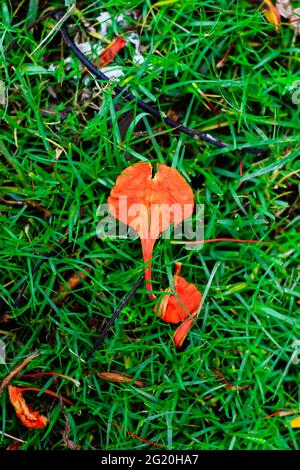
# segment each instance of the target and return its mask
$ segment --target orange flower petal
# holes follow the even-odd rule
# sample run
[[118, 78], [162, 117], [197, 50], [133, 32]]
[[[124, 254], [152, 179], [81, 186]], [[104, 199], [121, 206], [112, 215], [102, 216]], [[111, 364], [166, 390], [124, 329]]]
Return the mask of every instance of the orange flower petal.
[[44, 428], [47, 424], [47, 418], [41, 415], [36, 411], [34, 411], [28, 406], [23, 397], [24, 390], [21, 388], [9, 385], [8, 390], [10, 400], [15, 409], [17, 417], [21, 420], [22, 424], [29, 428]]
[[[106, 47], [102, 53], [101, 51], [100, 58], [100, 67], [103, 67], [107, 65], [112, 62], [121, 49], [125, 47], [126, 43], [125, 38], [124, 40], [123, 36], [118, 36], [107, 48]], [[95, 65], [97, 65], [96, 62]]]
[[188, 217], [192, 215], [194, 204], [194, 198], [193, 193], [189, 185], [176, 169], [163, 165], [158, 164], [158, 172], [152, 177], [152, 167], [150, 163], [138, 163], [127, 168], [119, 175], [108, 199], [111, 214], [125, 224], [133, 228], [139, 235], [141, 240], [145, 270], [146, 288], [151, 299], [156, 299], [155, 295], [148, 292], [152, 291], [151, 274], [151, 265], [153, 248], [156, 240], [162, 232], [168, 229], [172, 222], [175, 226]]
[[180, 349], [188, 333], [193, 326], [195, 321], [191, 318], [186, 318], [188, 319], [184, 320], [176, 330], [173, 336], [173, 341], [177, 349]]
[[190, 284], [182, 277], [178, 275], [180, 271], [179, 263], [176, 264], [174, 279], [174, 285], [176, 296], [173, 294], [165, 295], [160, 304], [155, 310], [159, 317], [164, 321], [168, 323], [178, 324], [187, 318], [190, 318], [191, 313], [198, 310], [200, 304], [202, 299], [202, 295], [194, 284]]

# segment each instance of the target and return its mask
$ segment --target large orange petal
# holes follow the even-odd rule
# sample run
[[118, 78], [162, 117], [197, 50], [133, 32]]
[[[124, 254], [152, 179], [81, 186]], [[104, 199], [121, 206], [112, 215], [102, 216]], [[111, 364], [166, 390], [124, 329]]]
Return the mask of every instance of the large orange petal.
[[155, 295], [148, 293], [152, 290], [151, 275], [151, 264], [153, 248], [156, 240], [163, 231], [167, 230], [172, 223], [176, 226], [183, 220], [192, 215], [194, 204], [194, 198], [193, 193], [189, 185], [176, 169], [163, 165], [158, 164], [158, 172], [153, 176], [151, 163], [139, 163], [125, 169], [118, 177], [115, 185], [112, 189], [108, 201], [112, 215], [125, 224], [135, 229], [141, 239], [145, 269], [146, 286], [149, 297], [154, 299]]
[[29, 428], [44, 428], [47, 424], [47, 418], [41, 415], [36, 411], [34, 411], [28, 406], [23, 397], [24, 390], [21, 388], [9, 385], [8, 390], [10, 400], [15, 409], [16, 414], [21, 421], [23, 425]]

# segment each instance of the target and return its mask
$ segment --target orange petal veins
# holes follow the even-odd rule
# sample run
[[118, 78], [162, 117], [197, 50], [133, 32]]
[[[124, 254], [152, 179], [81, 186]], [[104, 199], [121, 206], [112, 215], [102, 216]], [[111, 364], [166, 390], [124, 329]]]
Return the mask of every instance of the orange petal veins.
[[21, 420], [22, 424], [29, 428], [44, 428], [47, 424], [47, 418], [41, 415], [36, 411], [34, 411], [27, 405], [23, 396], [24, 390], [21, 388], [9, 385], [8, 390], [10, 400], [15, 409], [17, 417]]
[[176, 226], [185, 219], [192, 215], [194, 206], [194, 198], [193, 193], [189, 185], [176, 169], [159, 164], [157, 173], [152, 177], [152, 167], [150, 163], [138, 163], [127, 168], [119, 175], [108, 199], [110, 211], [112, 215], [125, 224], [133, 228], [140, 235], [145, 266], [145, 272], [146, 288], [151, 299], [156, 299], [155, 295], [148, 292], [152, 291], [151, 272], [152, 253], [155, 242], [161, 233], [168, 229], [172, 223]]

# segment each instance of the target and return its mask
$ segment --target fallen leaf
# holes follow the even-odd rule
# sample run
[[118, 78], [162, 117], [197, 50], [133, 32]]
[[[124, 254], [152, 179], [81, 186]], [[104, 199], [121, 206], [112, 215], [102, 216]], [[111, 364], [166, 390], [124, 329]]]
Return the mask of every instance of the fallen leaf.
[[5, 377], [1, 384], [0, 389], [0, 397], [4, 389], [15, 376], [24, 368], [25, 368], [28, 363], [39, 356], [39, 352], [34, 352], [26, 358], [15, 368]]
[[[104, 67], [111, 63], [119, 52], [120, 50], [126, 46], [126, 42], [123, 36], [118, 36], [112, 43], [101, 52], [99, 57], [100, 59], [100, 68]], [[93, 65], [97, 66], [98, 65], [97, 60], [95, 60]]]
[[65, 429], [63, 433], [63, 438], [64, 446], [71, 450], [81, 450], [81, 446], [77, 444], [69, 438], [70, 430], [70, 422], [66, 412], [65, 411], [63, 405], [62, 407], [62, 411], [64, 415], [66, 423], [65, 425]]
[[91, 272], [91, 268], [86, 267], [84, 271], [80, 271], [71, 275], [66, 282], [66, 284], [61, 284], [54, 298], [54, 301], [56, 305], [60, 305], [70, 292], [76, 288], [83, 280], [87, 278], [87, 275]]
[[299, 416], [295, 418], [291, 420], [290, 419], [290, 424], [293, 429], [300, 428], [300, 416]]
[[[107, 372], [103, 371], [96, 374], [102, 379], [110, 382], [121, 383], [128, 383], [132, 382], [133, 377], [128, 375], [123, 374], [119, 372]], [[143, 381], [139, 380], [133, 381], [133, 385], [140, 386], [138, 387], [143, 387], [146, 385]]]
[[17, 387], [8, 385], [8, 391], [10, 400], [15, 409], [17, 417], [21, 420], [22, 424], [29, 428], [42, 428], [46, 426], [48, 421], [47, 418], [41, 415], [37, 411], [33, 411], [26, 403], [23, 397], [24, 389]]
[[160, 303], [155, 306], [154, 310], [163, 321], [176, 324], [181, 323], [174, 333], [173, 340], [174, 343], [178, 349], [181, 347], [188, 333], [194, 324], [198, 314], [198, 310], [202, 299], [202, 295], [194, 284], [188, 283], [183, 277], [179, 276], [181, 268], [181, 263], [176, 263], [175, 271], [173, 280], [174, 282], [175, 296], [168, 288], [166, 292], [171, 292], [168, 294], [165, 293]]
[[157, 298], [152, 292], [151, 272], [153, 248], [156, 240], [162, 232], [168, 229], [172, 222], [175, 227], [184, 219], [192, 215], [194, 204], [194, 198], [193, 193], [189, 185], [176, 169], [160, 164], [158, 166], [158, 172], [152, 177], [152, 167], [150, 163], [139, 163], [125, 169], [118, 177], [115, 185], [112, 189], [108, 200], [110, 212], [114, 217], [135, 230], [140, 235], [145, 266], [145, 274], [146, 288], [150, 299]]

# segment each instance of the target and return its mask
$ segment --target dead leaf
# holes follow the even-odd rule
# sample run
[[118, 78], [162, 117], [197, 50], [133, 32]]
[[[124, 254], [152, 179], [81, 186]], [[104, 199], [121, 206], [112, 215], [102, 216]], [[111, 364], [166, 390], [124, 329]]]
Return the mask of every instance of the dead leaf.
[[70, 422], [66, 412], [65, 411], [63, 405], [62, 406], [62, 411], [64, 415], [66, 423], [65, 428], [63, 435], [63, 440], [65, 447], [66, 447], [71, 450], [81, 450], [81, 446], [76, 444], [75, 442], [70, 439], [69, 440], [70, 426]]
[[0, 397], [4, 389], [15, 376], [24, 368], [25, 368], [28, 363], [39, 356], [39, 352], [36, 352], [30, 355], [26, 358], [14, 369], [5, 377], [1, 384], [0, 389]]
[[23, 425], [29, 428], [42, 428], [46, 426], [48, 421], [47, 418], [41, 415], [37, 411], [33, 411], [27, 404], [23, 396], [25, 390], [21, 388], [9, 385], [8, 390], [10, 400], [15, 409], [17, 417], [20, 419]]
[[192, 215], [194, 204], [194, 198], [193, 193], [189, 185], [176, 169], [160, 164], [158, 166], [158, 172], [152, 177], [152, 167], [150, 163], [139, 163], [125, 169], [118, 177], [115, 185], [112, 189], [108, 202], [111, 215], [125, 224], [133, 228], [140, 235], [145, 266], [145, 280], [149, 298], [156, 299], [155, 295], [151, 293], [152, 289], [151, 274], [153, 248], [156, 240], [162, 232], [168, 229], [172, 222], [176, 227], [182, 220]]
[[[126, 375], [116, 371], [114, 372], [108, 372], [102, 371], [97, 374], [100, 378], [109, 382], [122, 383], [128, 383], [132, 382], [133, 377], [132, 376]], [[140, 386], [138, 387], [143, 387], [146, 385], [143, 381], [139, 380], [133, 381], [133, 385]]]
[[87, 278], [87, 275], [91, 272], [91, 268], [86, 267], [84, 271], [80, 271], [71, 275], [66, 282], [66, 284], [61, 284], [54, 298], [54, 302], [56, 305], [60, 305], [70, 292], [76, 288], [83, 280]]

